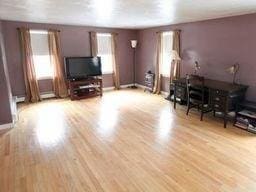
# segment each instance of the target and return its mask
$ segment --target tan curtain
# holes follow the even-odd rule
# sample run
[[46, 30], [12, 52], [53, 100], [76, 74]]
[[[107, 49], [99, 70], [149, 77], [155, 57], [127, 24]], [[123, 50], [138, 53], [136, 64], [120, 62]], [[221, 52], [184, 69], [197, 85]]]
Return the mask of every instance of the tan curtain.
[[157, 59], [155, 69], [155, 78], [154, 89], [153, 93], [158, 94], [160, 94], [161, 90], [161, 77], [160, 68], [162, 47], [162, 32], [158, 32], [160, 33], [157, 33]]
[[[173, 71], [172, 70], [170, 78], [171, 82], [176, 79], [179, 78], [180, 78], [181, 74], [181, 61], [177, 61], [173, 62], [174, 66], [172, 67]], [[173, 50], [177, 51], [178, 54], [181, 58], [180, 47], [180, 30], [177, 30], [173, 31]]]
[[26, 92], [25, 101], [28, 102], [37, 102], [41, 100], [40, 95], [38, 84], [38, 82], [36, 78], [35, 68], [34, 65], [32, 49], [31, 45], [31, 41], [30, 32], [28, 28], [20, 28], [19, 31], [21, 46], [21, 50], [22, 58], [23, 68], [25, 83]]
[[49, 30], [48, 33], [48, 39], [49, 47], [50, 59], [53, 69], [53, 89], [56, 97], [63, 98], [68, 96], [68, 93], [66, 84], [64, 76], [64, 66], [61, 58], [60, 47], [60, 38], [59, 31], [55, 30]]
[[97, 37], [97, 33], [95, 32], [90, 32], [90, 40], [91, 52], [91, 56], [96, 57], [98, 54], [98, 48]]
[[111, 43], [112, 53], [113, 69], [113, 78], [115, 89], [120, 89], [120, 80], [119, 65], [116, 58], [116, 50], [117, 50], [116, 46], [117, 38], [117, 34], [113, 33], [111, 35]]

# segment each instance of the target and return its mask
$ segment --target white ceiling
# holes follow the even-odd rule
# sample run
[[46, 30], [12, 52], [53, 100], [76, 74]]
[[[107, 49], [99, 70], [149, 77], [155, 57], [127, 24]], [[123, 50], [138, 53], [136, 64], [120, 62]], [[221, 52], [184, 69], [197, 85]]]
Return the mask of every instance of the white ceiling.
[[188, 22], [237, 15], [239, 15], [256, 12], [256, 0], [0, 0], [0, 19], [5, 20], [11, 20], [44, 23], [68, 24], [75, 25], [82, 25], [108, 27], [123, 28], [142, 28]]

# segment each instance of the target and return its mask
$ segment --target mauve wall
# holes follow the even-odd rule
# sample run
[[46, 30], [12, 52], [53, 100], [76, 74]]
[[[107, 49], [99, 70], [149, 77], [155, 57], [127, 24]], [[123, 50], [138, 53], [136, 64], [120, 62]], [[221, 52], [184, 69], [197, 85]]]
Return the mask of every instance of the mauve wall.
[[[232, 81], [232, 76], [225, 71], [225, 69], [237, 62], [241, 65], [237, 78], [239, 83], [245, 84], [250, 86], [247, 95], [248, 99], [256, 101], [256, 14], [252, 14], [250, 15], [246, 15], [212, 20], [183, 24], [173, 25], [142, 30], [138, 32], [139, 45], [138, 49], [137, 66], [137, 83], [144, 84], [144, 73], [148, 70], [155, 71], [156, 53], [156, 32], [159, 31], [178, 29], [182, 30], [181, 35], [182, 63], [182, 75], [193, 73], [193, 65], [195, 61], [198, 61], [201, 66], [200, 74], [212, 79], [227, 81]], [[164, 79], [161, 90], [168, 91], [168, 80]]]
[[[121, 84], [127, 84], [132, 83], [133, 61], [133, 54], [132, 50], [130, 46], [130, 40], [136, 38], [138, 32], [134, 30], [113, 29], [107, 28], [86, 27], [82, 26], [59, 25], [49, 24], [42, 24], [19, 22], [6, 21], [2, 21], [4, 35], [6, 48], [6, 52], [7, 60], [11, 83], [12, 91], [13, 95], [19, 96], [23, 96], [25, 92], [24, 81], [21, 59], [19, 39], [17, 29], [19, 27], [28, 27], [32, 29], [47, 29], [52, 28], [61, 30], [61, 48], [62, 56], [90, 56], [89, 31], [104, 32], [114, 32], [118, 33], [117, 44], [117, 61], [120, 66], [120, 78]], [[52, 85], [51, 80], [39, 80], [39, 87], [41, 92], [52, 92]], [[104, 87], [108, 87], [113, 86], [113, 82], [111, 74], [103, 76], [103, 81]]]
[[2, 24], [0, 20], [0, 125], [3, 124], [4, 124], [12, 123], [11, 104], [11, 94], [10, 87], [7, 70], [5, 54], [3, 38], [2, 31]]

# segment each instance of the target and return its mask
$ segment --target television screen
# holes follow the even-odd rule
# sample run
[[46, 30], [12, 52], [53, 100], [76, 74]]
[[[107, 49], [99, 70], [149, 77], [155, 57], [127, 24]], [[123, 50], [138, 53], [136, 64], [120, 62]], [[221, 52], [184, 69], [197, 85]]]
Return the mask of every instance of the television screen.
[[66, 57], [65, 60], [65, 70], [67, 79], [79, 79], [86, 78], [92, 76], [97, 76], [102, 75], [101, 66], [101, 58], [99, 57]]

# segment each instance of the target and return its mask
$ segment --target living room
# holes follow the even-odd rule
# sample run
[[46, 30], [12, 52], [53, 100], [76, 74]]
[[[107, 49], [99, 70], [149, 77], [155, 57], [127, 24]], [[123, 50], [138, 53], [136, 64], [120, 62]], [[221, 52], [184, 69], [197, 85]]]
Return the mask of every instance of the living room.
[[25, 1], [0, 1], [0, 44], [1, 48], [0, 71], [0, 105], [0, 191], [254, 191], [256, 187], [254, 166], [256, 158], [255, 146], [256, 120], [256, 68], [255, 61], [256, 37], [256, 1], [224, 1], [207, 2], [200, 0], [191, 2], [161, 1], [143, 1], [131, 2], [124, 0], [118, 2], [111, 0], [106, 2], [94, 0], [72, 2], [64, 1], [60, 4], [56, 1], [33, 2]]

